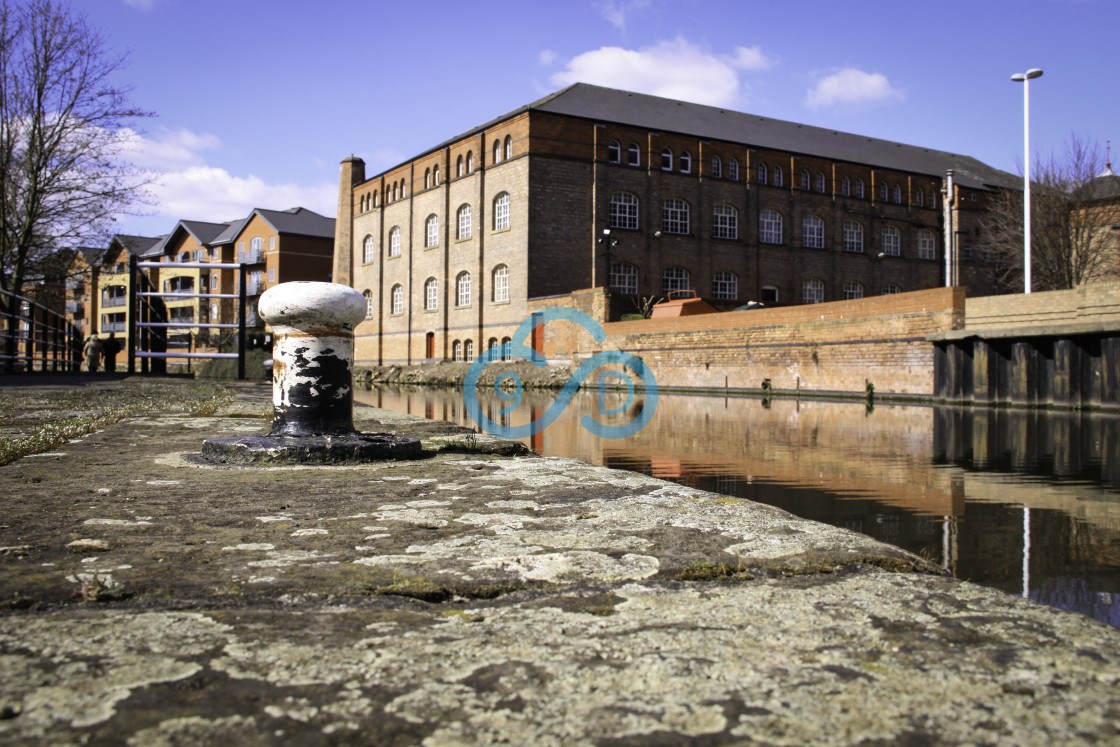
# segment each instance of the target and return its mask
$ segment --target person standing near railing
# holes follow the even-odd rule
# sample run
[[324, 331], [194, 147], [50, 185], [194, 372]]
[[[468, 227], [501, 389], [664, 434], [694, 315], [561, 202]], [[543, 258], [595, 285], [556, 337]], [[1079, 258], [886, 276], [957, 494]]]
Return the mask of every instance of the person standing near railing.
[[87, 370], [92, 373], [97, 372], [100, 365], [100, 361], [104, 351], [101, 340], [95, 335], [91, 334], [86, 339], [83, 349], [83, 353], [86, 363]]

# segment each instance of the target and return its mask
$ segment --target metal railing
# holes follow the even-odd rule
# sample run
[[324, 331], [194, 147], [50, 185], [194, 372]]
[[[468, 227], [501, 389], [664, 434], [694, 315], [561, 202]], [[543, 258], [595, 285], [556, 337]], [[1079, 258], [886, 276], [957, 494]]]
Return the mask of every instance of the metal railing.
[[39, 371], [77, 371], [80, 367], [82, 343], [81, 333], [64, 315], [48, 308], [29, 298], [5, 291], [0, 291], [0, 360], [6, 373]]
[[[247, 272], [245, 264], [197, 262], [175, 264], [173, 269], [234, 269], [239, 271], [238, 294], [196, 293], [180, 291], [158, 291], [147, 275], [138, 271], [143, 268], [168, 269], [168, 265], [160, 262], [140, 262], [133, 256], [130, 263], [130, 281], [128, 347], [128, 370], [131, 374], [136, 368], [136, 360], [140, 359], [142, 372], [149, 372], [149, 360], [154, 371], [158, 360], [160, 368], [165, 367], [167, 359], [238, 359], [238, 379], [245, 379], [245, 364], [247, 315]], [[178, 320], [170, 318], [164, 298], [180, 301], [187, 299], [237, 299], [237, 324], [194, 322], [192, 318]], [[194, 352], [191, 330], [224, 329], [237, 329], [238, 353]], [[168, 348], [177, 345], [182, 346], [184, 340], [187, 350], [169, 352]]]

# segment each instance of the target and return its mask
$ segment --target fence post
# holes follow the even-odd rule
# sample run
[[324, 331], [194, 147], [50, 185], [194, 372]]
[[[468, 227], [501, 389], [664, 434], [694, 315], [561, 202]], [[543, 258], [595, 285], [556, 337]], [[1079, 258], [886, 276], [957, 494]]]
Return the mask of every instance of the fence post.
[[246, 357], [247, 299], [246, 279], [247, 269], [246, 263], [240, 263], [239, 270], [239, 301], [240, 307], [238, 333], [238, 379], [243, 381], [246, 377], [245, 364]]

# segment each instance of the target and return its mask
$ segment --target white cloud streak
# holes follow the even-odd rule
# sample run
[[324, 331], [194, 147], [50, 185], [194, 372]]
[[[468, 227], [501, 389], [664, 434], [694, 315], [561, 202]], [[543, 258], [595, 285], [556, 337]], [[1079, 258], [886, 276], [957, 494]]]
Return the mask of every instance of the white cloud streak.
[[853, 68], [846, 68], [830, 74], [818, 81], [815, 87], [807, 92], [805, 103], [812, 108], [817, 108], [841, 105], [873, 104], [893, 99], [904, 99], [904, 92], [891, 86], [886, 76], [879, 73], [869, 73]]
[[565, 86], [577, 82], [583, 82], [717, 106], [729, 106], [741, 103], [742, 89], [738, 71], [768, 69], [772, 63], [759, 48], [738, 47], [732, 55], [717, 56], [679, 37], [674, 40], [637, 50], [630, 50], [619, 47], [606, 47], [583, 53], [569, 61], [565, 70], [553, 74], [551, 80], [554, 85]]
[[600, 12], [605, 19], [621, 31], [625, 31], [629, 13], [646, 8], [650, 5], [649, 0], [615, 0], [601, 3]]

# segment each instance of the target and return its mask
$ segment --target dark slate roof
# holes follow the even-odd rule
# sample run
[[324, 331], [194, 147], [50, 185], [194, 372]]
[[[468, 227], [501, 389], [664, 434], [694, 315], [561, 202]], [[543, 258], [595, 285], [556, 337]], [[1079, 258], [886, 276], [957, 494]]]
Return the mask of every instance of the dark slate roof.
[[161, 240], [142, 255], [146, 257], [163, 254], [169, 242], [177, 235], [180, 230], [184, 230], [191, 234], [201, 245], [207, 246], [216, 237], [229, 227], [229, 223], [211, 223], [200, 221], [193, 221], [181, 220], [173, 231], [160, 239]]
[[1076, 196], [1080, 199], [1088, 201], [1114, 199], [1120, 197], [1120, 176], [1112, 171], [1110, 164], [1101, 174], [1089, 181], [1077, 191]]
[[92, 267], [100, 265], [108, 249], [98, 247], [78, 246], [77, 251], [81, 253], [88, 265]]
[[140, 256], [150, 251], [162, 241], [164, 237], [149, 237], [119, 234], [114, 234], [110, 242], [110, 246], [115, 242], [128, 251], [130, 255]]
[[272, 226], [276, 233], [327, 238], [333, 239], [335, 234], [335, 219], [326, 217], [302, 207], [296, 207], [281, 211], [256, 208], [254, 212], [259, 215]]
[[228, 222], [226, 230], [224, 230], [210, 242], [212, 246], [232, 243], [248, 221], [249, 217]]
[[432, 152], [523, 112], [533, 110], [645, 128], [659, 132], [671, 132], [744, 144], [748, 146], [787, 151], [793, 153], [923, 174], [943, 179], [948, 169], [953, 169], [955, 183], [972, 188], [1017, 187], [1022, 183], [1019, 177], [989, 166], [972, 157], [714, 107], [580, 83], [576, 83], [464, 133], [426, 152]]

